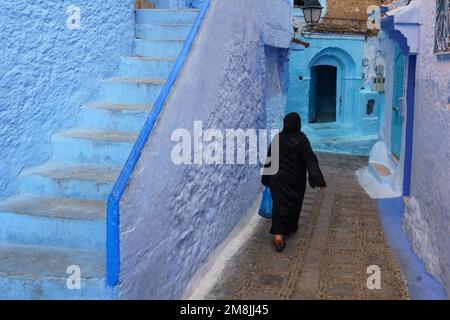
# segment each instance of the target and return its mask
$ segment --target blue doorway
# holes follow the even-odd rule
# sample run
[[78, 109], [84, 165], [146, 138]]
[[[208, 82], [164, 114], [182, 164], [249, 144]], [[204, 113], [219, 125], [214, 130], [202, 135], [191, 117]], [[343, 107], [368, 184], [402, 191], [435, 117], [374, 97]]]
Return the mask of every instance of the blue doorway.
[[311, 68], [310, 96], [309, 111], [309, 123], [323, 123], [336, 122], [337, 72], [337, 67], [326, 65], [319, 65]]
[[394, 64], [393, 94], [392, 105], [392, 114], [391, 137], [391, 151], [394, 156], [399, 160], [401, 156], [402, 143], [403, 127], [404, 123], [403, 114], [405, 106], [404, 96], [405, 72], [405, 57], [401, 50], [398, 44], [395, 49]]
[[404, 168], [403, 191], [403, 195], [409, 197], [411, 193], [411, 180], [412, 168], [413, 146], [414, 119], [415, 99], [416, 64], [417, 60], [416, 55], [410, 55], [408, 59], [408, 70], [407, 85], [406, 100], [407, 106], [406, 115], [406, 123], [405, 146], [405, 159]]

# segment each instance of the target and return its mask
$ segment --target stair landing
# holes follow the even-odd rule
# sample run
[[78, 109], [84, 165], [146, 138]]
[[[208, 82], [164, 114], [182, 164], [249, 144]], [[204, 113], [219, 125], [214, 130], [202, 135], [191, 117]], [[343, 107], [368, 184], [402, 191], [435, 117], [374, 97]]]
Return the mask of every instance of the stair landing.
[[[105, 287], [104, 273], [105, 267], [105, 253], [35, 246], [22, 246], [0, 243], [0, 299], [37, 299], [41, 300], [56, 299], [111, 299], [115, 296], [113, 290]], [[70, 267], [80, 268], [80, 289], [69, 289], [67, 282], [72, 273], [68, 272]], [[69, 285], [74, 283], [69, 281]]]

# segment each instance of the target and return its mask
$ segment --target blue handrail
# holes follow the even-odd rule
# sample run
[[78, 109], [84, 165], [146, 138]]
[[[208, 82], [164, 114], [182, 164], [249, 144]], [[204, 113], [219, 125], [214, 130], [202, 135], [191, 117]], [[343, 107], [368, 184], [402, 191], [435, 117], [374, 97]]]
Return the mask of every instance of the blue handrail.
[[208, 9], [211, 0], [205, 0], [187, 38], [171, 72], [160, 93], [148, 117], [118, 178], [108, 198], [107, 209], [107, 285], [113, 287], [117, 285], [119, 280], [120, 266], [120, 238], [119, 234], [120, 230], [120, 210], [119, 205], [131, 175], [151, 134], [159, 115], [176, 80], [187, 57]]

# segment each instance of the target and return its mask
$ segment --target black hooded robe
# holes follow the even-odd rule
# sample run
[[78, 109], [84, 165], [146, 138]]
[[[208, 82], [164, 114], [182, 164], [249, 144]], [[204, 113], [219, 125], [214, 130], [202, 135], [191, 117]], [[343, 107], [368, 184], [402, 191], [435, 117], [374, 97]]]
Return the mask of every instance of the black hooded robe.
[[[307, 172], [309, 184], [313, 188], [326, 186], [326, 182], [320, 169], [318, 160], [312, 149], [309, 141], [305, 134], [300, 131], [301, 123], [298, 115], [298, 126], [296, 122], [297, 120], [294, 116], [294, 125], [292, 125], [292, 118], [288, 115], [285, 120], [285, 126], [283, 130], [279, 135], [279, 169], [277, 174], [270, 176], [263, 176], [262, 183], [270, 188], [273, 201], [272, 220], [272, 226], [270, 233], [274, 234], [285, 235], [295, 232], [298, 228], [298, 222], [302, 207], [304, 196], [306, 190]], [[269, 156], [271, 156], [271, 148], [269, 148]]]

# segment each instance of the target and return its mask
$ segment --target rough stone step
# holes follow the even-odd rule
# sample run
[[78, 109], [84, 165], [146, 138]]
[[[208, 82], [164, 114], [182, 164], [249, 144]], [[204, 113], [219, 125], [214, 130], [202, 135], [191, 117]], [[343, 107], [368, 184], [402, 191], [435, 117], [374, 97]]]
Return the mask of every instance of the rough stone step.
[[166, 25], [169, 24], [192, 24], [195, 20], [199, 11], [198, 9], [139, 9], [135, 11], [136, 24]]
[[[88, 128], [77, 128], [64, 132], [56, 134], [52, 138], [53, 159], [57, 161], [68, 162], [90, 165], [101, 165], [114, 167], [115, 166], [120, 167], [127, 159], [141, 127], [145, 119], [145, 115], [141, 115], [141, 119], [130, 120], [124, 124], [133, 124], [134, 128], [134, 132], [103, 130]], [[119, 117], [119, 122], [127, 119]], [[108, 125], [106, 121], [103, 125]]]
[[[81, 251], [37, 246], [22, 246], [0, 243], [0, 299], [34, 299], [38, 300], [53, 299], [111, 299], [115, 297], [113, 291], [105, 287], [105, 254], [100, 252]], [[78, 266], [80, 271], [81, 288], [72, 290], [67, 287], [67, 280], [70, 275], [67, 270], [71, 266]]]
[[[333, 135], [335, 136], [330, 136], [310, 137], [310, 141], [324, 142], [331, 141], [341, 142], [341, 141], [345, 142], [346, 141], [354, 141], [356, 142], [368, 140], [373, 140], [377, 138], [377, 135], [354, 136], [347, 135]], [[306, 132], [305, 133], [308, 135]]]
[[165, 79], [145, 78], [122, 77], [121, 77], [111, 77], [113, 78], [108, 78], [102, 81], [105, 83], [117, 83], [136, 84], [161, 85], [165, 83]]
[[99, 102], [94, 102], [88, 103], [82, 106], [82, 108], [97, 109], [107, 110], [112, 112], [125, 113], [137, 113], [148, 112], [152, 109], [152, 105], [147, 104], [128, 104], [112, 103], [97, 101]]
[[0, 202], [0, 212], [13, 212], [19, 214], [35, 216], [40, 217], [38, 216], [53, 218], [76, 219], [98, 221], [105, 221], [106, 217], [106, 202], [100, 201], [79, 199], [47, 198], [34, 197], [27, 195], [16, 195]]
[[90, 129], [97, 129], [114, 131], [131, 132], [137, 133], [140, 132], [144, 123], [148, 113], [151, 109], [151, 105], [134, 105], [118, 104], [96, 103], [82, 106], [80, 114], [80, 120], [79, 122], [82, 127]]
[[[325, 123], [321, 124], [310, 124], [309, 127], [303, 129], [303, 131], [307, 134], [311, 134], [315, 136], [316, 137], [326, 137], [341, 136], [347, 132], [351, 130], [352, 126], [351, 124], [347, 125], [343, 125], [334, 123]], [[347, 134], [347, 136], [352, 136], [349, 134]]]
[[111, 142], [123, 142], [134, 143], [137, 137], [138, 136], [134, 133], [119, 131], [96, 130], [83, 128], [77, 128], [56, 134], [55, 136], [60, 137], [68, 137], [81, 139], [102, 141]]
[[102, 167], [88, 166], [84, 166], [76, 164], [61, 163], [55, 162], [49, 162], [42, 165], [25, 171], [24, 175], [37, 175], [46, 176], [53, 179], [60, 180], [76, 179], [90, 181], [101, 182], [114, 181], [120, 170], [119, 168], [115, 169]]
[[145, 39], [161, 39], [159, 40], [168, 39], [180, 39], [185, 40], [189, 34], [193, 24], [171, 24], [161, 25], [139, 24], [135, 25], [136, 31], [136, 38]]
[[105, 224], [106, 214], [106, 206], [105, 201], [95, 201], [76, 199], [41, 198], [26, 195], [18, 195], [0, 202], [0, 241], [28, 245], [39, 245], [89, 250], [104, 250], [106, 243], [106, 228]]
[[102, 81], [99, 96], [99, 100], [112, 103], [129, 104], [153, 104], [156, 100], [162, 88], [165, 81], [164, 79], [131, 78], [125, 77], [118, 77], [114, 78], [106, 79]]
[[365, 155], [369, 154], [371, 149], [379, 137], [376, 135], [358, 136], [360, 137], [350, 136], [339, 136], [335, 136], [325, 137], [311, 137], [310, 140], [312, 146], [315, 151], [331, 152], [358, 155]]
[[158, 40], [140, 39], [136, 38], [134, 41], [134, 55], [141, 56], [159, 56], [167, 58], [177, 58], [182, 49], [185, 41], [183, 40]]
[[175, 62], [176, 60], [176, 58], [167, 57], [155, 56], [128, 56], [124, 58], [131, 59], [132, 59], [144, 61], [160, 61]]
[[21, 193], [26, 194], [57, 198], [83, 199], [94, 200], [106, 200], [111, 190], [114, 183], [120, 172], [120, 168], [109, 168], [101, 166], [70, 164], [52, 161], [31, 169], [24, 171], [20, 176], [19, 188]]
[[155, 57], [149, 57], [131, 56], [129, 57], [122, 57], [119, 68], [119, 74], [121, 77], [128, 78], [132, 77], [137, 78], [149, 78], [166, 79], [169, 75], [175, 63], [175, 58]]

